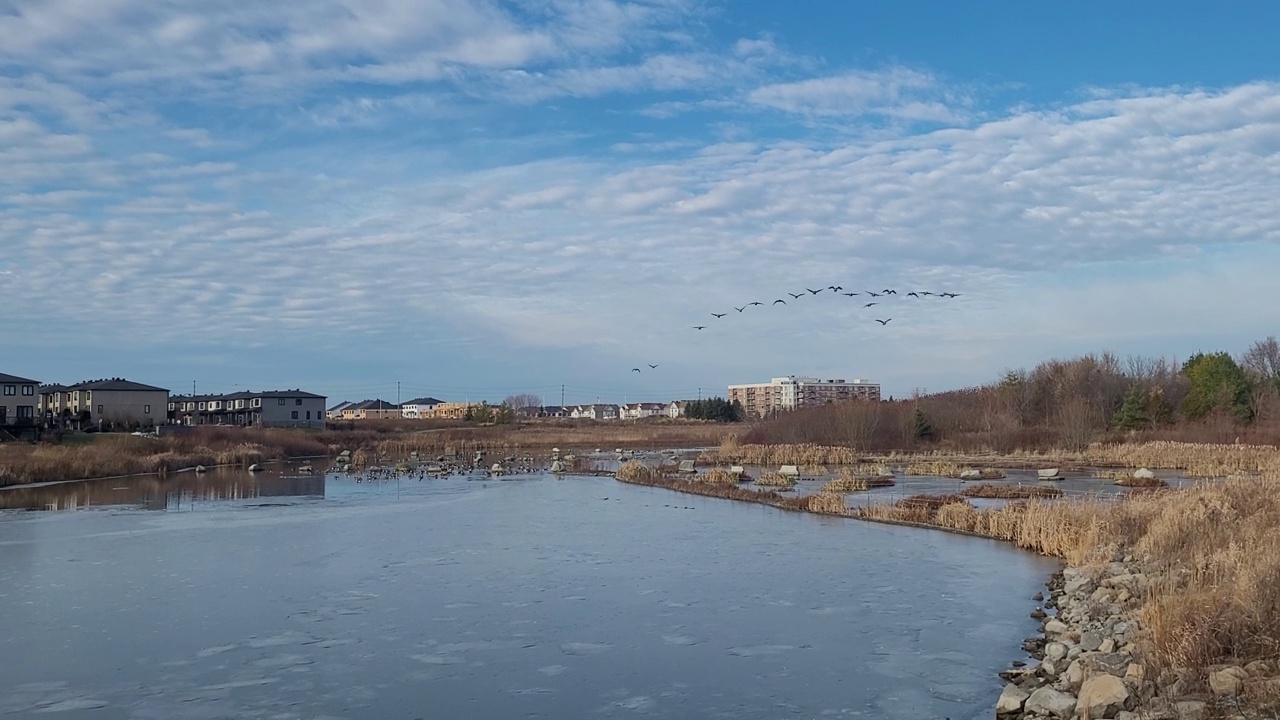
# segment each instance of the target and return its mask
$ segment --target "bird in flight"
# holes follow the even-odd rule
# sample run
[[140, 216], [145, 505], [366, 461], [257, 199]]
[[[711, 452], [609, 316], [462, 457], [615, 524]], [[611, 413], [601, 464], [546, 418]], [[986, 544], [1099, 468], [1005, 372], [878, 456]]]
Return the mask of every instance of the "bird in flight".
[[706, 328], [706, 326], [693, 326], [693, 329], [698, 330], [702, 330]]
[[876, 322], [880, 323], [883, 326], [887, 325], [891, 320], [892, 318], [881, 320], [876, 318]]
[[883, 294], [889, 295], [890, 294], [895, 295], [897, 294], [896, 290], [888, 289], [884, 289], [886, 290], [882, 290]]
[[799, 294], [792, 293], [788, 292], [787, 294], [796, 299], [803, 297], [803, 293]]
[[941, 297], [952, 298], [954, 298], [959, 296], [959, 294], [955, 293], [943, 292], [945, 293], [941, 293]]
[[718, 318], [722, 318], [727, 314], [723, 313], [711, 313], [715, 318], [720, 319]]
[[758, 301], [755, 301], [748, 303], [748, 305], [753, 306], [758, 306], [763, 305], [763, 303]]
[[839, 292], [843, 290], [843, 286], [838, 286], [832, 285], [827, 288], [835, 292]]
[[823, 291], [824, 287], [817, 290], [810, 289], [806, 288], [806, 290], [810, 293], [814, 295], [818, 294]]
[[649, 366], [651, 369], [655, 369], [660, 365], [654, 364], [649, 364]]
[[879, 304], [875, 302], [870, 302], [866, 304], [865, 303], [864, 308], [868, 308], [872, 306]]
[[908, 296], [919, 298], [920, 296], [918, 293], [914, 292], [908, 292], [907, 295]]
[[774, 305], [779, 304], [783, 304], [785, 305], [788, 304], [784, 301], [786, 300], [778, 299], [773, 302]]
[[871, 291], [867, 291], [867, 295], [871, 297], [877, 297], [881, 296], [881, 293], [876, 293]]
[[638, 368], [632, 368], [632, 372], [639, 373], [642, 371]]
[[934, 293], [927, 291], [922, 291], [920, 294], [923, 296], [930, 296], [934, 294]]
[[740, 313], [741, 313], [745, 310], [747, 306], [743, 305], [745, 306], [739, 307], [734, 306], [734, 309]]
[[861, 293], [855, 292], [844, 292], [846, 293], [841, 293], [846, 296], [853, 297], [858, 295]]

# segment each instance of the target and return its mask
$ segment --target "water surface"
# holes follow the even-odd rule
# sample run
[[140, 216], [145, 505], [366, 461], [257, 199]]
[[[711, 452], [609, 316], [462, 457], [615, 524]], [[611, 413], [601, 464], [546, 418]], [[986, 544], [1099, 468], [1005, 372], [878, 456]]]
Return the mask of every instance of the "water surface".
[[992, 541], [783, 511], [591, 478], [392, 480], [358, 483], [347, 477], [250, 476], [230, 471], [169, 491], [159, 484], [148, 502], [76, 504], [76, 513], [0, 512], [0, 710], [6, 717], [243, 718], [690, 718], [989, 718], [1001, 684], [994, 674], [1018, 656], [1018, 644], [1036, 629], [1027, 614], [1053, 563]]

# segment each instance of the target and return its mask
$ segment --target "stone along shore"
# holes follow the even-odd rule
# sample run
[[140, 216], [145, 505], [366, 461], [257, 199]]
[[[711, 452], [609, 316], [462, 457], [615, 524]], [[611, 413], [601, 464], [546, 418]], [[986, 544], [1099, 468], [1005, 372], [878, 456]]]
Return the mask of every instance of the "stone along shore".
[[1067, 568], [1053, 576], [1048, 583], [1050, 594], [1043, 606], [1057, 611], [1052, 617], [1039, 607], [1031, 616], [1043, 621], [1042, 636], [1028, 639], [1023, 647], [1040, 661], [1001, 673], [1007, 683], [997, 703], [996, 714], [1001, 720], [1036, 719], [1205, 720], [1210, 717], [1235, 717], [1235, 713], [1223, 713], [1249, 677], [1269, 674], [1265, 663], [1210, 668], [1208, 674], [1208, 693], [1196, 693], [1191, 671], [1180, 669], [1165, 670], [1159, 677], [1149, 677], [1146, 668], [1137, 658], [1138, 610], [1147, 591], [1148, 578], [1130, 558], [1097, 568]]

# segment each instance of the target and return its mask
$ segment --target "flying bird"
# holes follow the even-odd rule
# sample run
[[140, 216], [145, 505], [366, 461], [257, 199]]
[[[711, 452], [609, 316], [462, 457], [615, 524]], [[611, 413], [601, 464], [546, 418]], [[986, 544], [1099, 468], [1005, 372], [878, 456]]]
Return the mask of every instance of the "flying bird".
[[888, 289], [886, 289], [882, 291], [882, 292], [887, 295], [891, 294], [895, 295], [897, 294], [896, 290]]
[[727, 314], [723, 313], [711, 313], [715, 318], [720, 319], [718, 318], [722, 318]]
[[817, 290], [810, 289], [806, 288], [806, 290], [810, 293], [814, 295], [818, 294], [823, 291], [824, 287]]
[[743, 305], [745, 306], [739, 307], [734, 306], [734, 309], [740, 313], [741, 313], [745, 310], [747, 306]]
[[954, 298], [959, 296], [959, 294], [955, 293], [943, 292], [945, 293], [941, 293], [941, 297]]
[[846, 296], [853, 297], [858, 295], [861, 293], [855, 292], [848, 292], [844, 293], [841, 293]]
[[868, 308], [870, 307], [879, 304], [876, 302], [870, 302], [866, 304], [865, 303], [864, 308]]
[[748, 305], [753, 306], [758, 306], [763, 305], [763, 303], [758, 301], [755, 301], [748, 303]]
[[876, 318], [876, 322], [880, 323], [883, 326], [887, 325], [887, 323], [891, 321], [892, 317], [888, 319], [881, 320]]
[[780, 304], [784, 304], [784, 305], [788, 304], [783, 300], [782, 299], [778, 299], [773, 302], [773, 305]]
[[877, 297], [881, 296], [881, 293], [876, 293], [871, 291], [867, 291], [866, 294], [871, 297]]
[[642, 371], [638, 368], [632, 368], [632, 372], [639, 373]]
[[792, 293], [788, 292], [787, 294], [796, 299], [803, 297], [803, 293], [799, 294]]
[[908, 292], [907, 295], [913, 297], [919, 298], [920, 297], [918, 293], [914, 292]]
[[655, 369], [660, 365], [654, 364], [649, 364], [649, 366], [651, 369]]
[[838, 292], [844, 289], [842, 286], [837, 286], [833, 285], [828, 287], [828, 289], [832, 290], [834, 292]]
[[934, 293], [927, 291], [922, 291], [920, 294], [923, 296], [929, 296], [934, 295]]
[[698, 330], [702, 330], [706, 328], [706, 326], [693, 326], [693, 329]]

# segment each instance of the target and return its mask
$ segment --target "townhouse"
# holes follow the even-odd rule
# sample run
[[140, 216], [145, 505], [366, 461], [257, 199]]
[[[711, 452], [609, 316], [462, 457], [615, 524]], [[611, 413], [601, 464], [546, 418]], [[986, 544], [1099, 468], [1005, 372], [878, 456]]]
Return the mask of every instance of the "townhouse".
[[620, 410], [620, 419], [640, 419], [665, 415], [667, 409], [667, 405], [660, 403], [641, 402], [639, 403], [630, 403], [622, 406]]
[[257, 392], [247, 391], [215, 395], [175, 395], [169, 405], [171, 421], [185, 426], [210, 425], [275, 427], [324, 428], [326, 420], [326, 397], [298, 389]]
[[0, 373], [0, 427], [20, 425], [35, 425], [40, 403], [38, 389], [40, 385], [38, 381], [8, 374]]
[[164, 423], [168, 420], [169, 390], [120, 378], [111, 378], [83, 382], [68, 386], [46, 385], [39, 388], [39, 407], [42, 420], [50, 424], [84, 426], [96, 425], [153, 426]]

